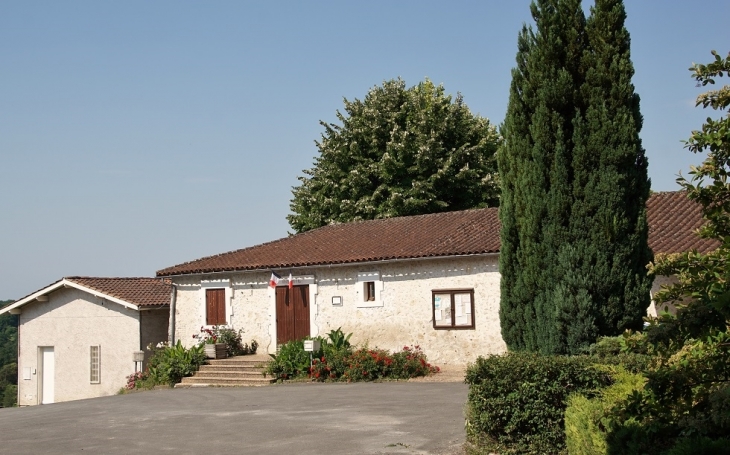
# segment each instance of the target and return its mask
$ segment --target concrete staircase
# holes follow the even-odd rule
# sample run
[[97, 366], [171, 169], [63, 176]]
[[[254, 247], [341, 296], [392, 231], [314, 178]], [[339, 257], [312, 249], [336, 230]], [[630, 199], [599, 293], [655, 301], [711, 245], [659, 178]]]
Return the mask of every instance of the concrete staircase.
[[183, 378], [181, 383], [177, 384], [176, 387], [205, 387], [209, 386], [218, 387], [232, 386], [236, 387], [247, 386], [260, 386], [267, 385], [273, 382], [272, 377], [264, 377], [263, 373], [266, 365], [271, 359], [268, 355], [246, 355], [217, 360], [209, 360], [191, 377]]

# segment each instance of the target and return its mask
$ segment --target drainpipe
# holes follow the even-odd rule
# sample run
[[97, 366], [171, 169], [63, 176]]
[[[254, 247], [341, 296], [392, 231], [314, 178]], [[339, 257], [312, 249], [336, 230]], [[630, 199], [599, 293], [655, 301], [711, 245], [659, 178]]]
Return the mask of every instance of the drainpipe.
[[[20, 341], [21, 333], [21, 314], [18, 314], [17, 319], [18, 323], [16, 335], [17, 343], [17, 356], [18, 376], [20, 376], [22, 370], [21, 365], [20, 357], [21, 351], [21, 339]], [[20, 408], [20, 402], [21, 380], [17, 380], [18, 384], [16, 392], [16, 406]]]
[[169, 341], [171, 346], [175, 344], [175, 302], [177, 299], [177, 287], [174, 283], [170, 283], [172, 286], [172, 292], [170, 292], [170, 321], [168, 324], [167, 341]]

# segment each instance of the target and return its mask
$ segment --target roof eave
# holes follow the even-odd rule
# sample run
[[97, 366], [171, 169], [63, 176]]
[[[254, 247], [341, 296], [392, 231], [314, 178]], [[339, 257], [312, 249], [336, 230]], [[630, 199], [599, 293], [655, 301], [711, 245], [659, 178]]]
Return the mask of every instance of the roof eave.
[[335, 267], [361, 265], [366, 265], [423, 260], [434, 260], [452, 258], [458, 258], [484, 256], [498, 256], [500, 252], [483, 252], [481, 253], [475, 253], [444, 255], [423, 256], [402, 258], [393, 258], [378, 260], [356, 261], [346, 261], [292, 265], [282, 264], [267, 266], [256, 268], [243, 268], [243, 267], [223, 269], [196, 270], [182, 273], [163, 275], [156, 275], [159, 277], [170, 278], [203, 275], [210, 275], [249, 272], [264, 272], [276, 269], [296, 269], [326, 267]]
[[139, 311], [139, 306], [118, 298], [76, 283], [74, 281], [64, 278], [12, 304], [0, 309], [0, 315], [10, 312], [10, 311], [35, 301], [40, 297], [48, 294], [62, 287], [72, 287], [90, 294], [97, 297], [113, 302], [132, 310]]

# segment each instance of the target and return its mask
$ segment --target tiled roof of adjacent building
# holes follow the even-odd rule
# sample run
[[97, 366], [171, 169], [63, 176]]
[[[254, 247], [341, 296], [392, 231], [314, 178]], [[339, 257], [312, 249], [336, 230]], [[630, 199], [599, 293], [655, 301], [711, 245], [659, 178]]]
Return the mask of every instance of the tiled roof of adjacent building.
[[158, 306], [170, 305], [170, 301], [172, 288], [170, 280], [157, 278], [112, 278], [90, 277], [66, 277], [65, 280], [74, 282], [85, 287], [141, 307]]
[[[245, 270], [278, 269], [294, 267], [355, 263], [374, 261], [498, 253], [500, 245], [500, 226], [497, 207], [470, 210], [346, 223], [327, 226], [267, 243], [192, 261], [160, 270], [156, 275], [165, 276]], [[653, 194], [647, 203], [648, 217], [650, 227], [649, 242], [655, 253], [670, 253], [695, 249], [705, 252], [717, 247], [717, 242], [700, 239], [693, 233], [703, 222], [699, 206], [687, 198], [683, 191]]]
[[702, 253], [706, 253], [715, 249], [719, 246], [719, 241], [701, 238], [694, 232], [704, 224], [700, 205], [689, 199], [684, 191], [668, 192], [654, 193], [647, 202], [647, 213], [649, 228], [649, 244], [655, 253], [676, 253], [696, 250]]

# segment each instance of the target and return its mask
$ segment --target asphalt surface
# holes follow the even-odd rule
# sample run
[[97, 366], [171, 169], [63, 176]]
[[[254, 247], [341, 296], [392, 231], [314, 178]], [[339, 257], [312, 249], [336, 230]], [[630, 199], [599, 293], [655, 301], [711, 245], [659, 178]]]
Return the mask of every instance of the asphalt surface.
[[159, 453], [193, 454], [233, 453], [248, 454], [369, 454], [392, 453], [427, 454], [459, 453], [465, 439], [463, 411], [468, 387], [462, 383], [425, 383], [387, 382], [382, 383], [330, 384], [301, 383], [245, 388], [201, 388], [158, 390], [131, 394], [24, 408], [0, 409], [0, 453], [23, 454], [67, 454], [74, 453], [107, 454]]

